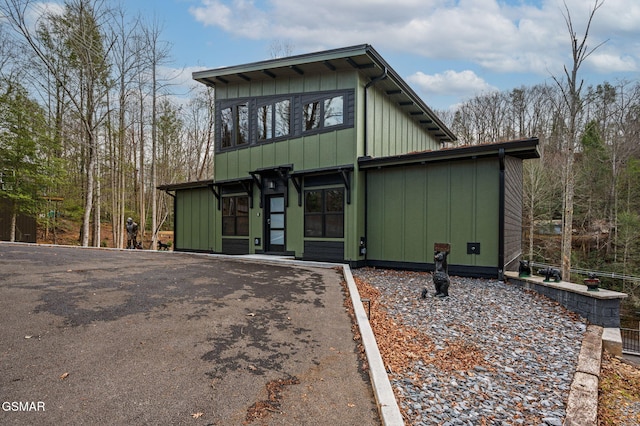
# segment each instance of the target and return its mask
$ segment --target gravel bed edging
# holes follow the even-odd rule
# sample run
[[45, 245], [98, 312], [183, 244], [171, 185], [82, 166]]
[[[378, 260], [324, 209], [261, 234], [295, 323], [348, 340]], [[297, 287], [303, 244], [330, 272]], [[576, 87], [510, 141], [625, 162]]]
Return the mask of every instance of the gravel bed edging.
[[404, 425], [404, 421], [396, 399], [385, 367], [366, 313], [362, 303], [356, 303], [361, 301], [360, 296], [349, 266], [345, 264], [343, 267], [343, 274], [346, 280], [355, 315], [357, 321], [366, 355], [369, 366], [369, 372], [381, 419], [383, 425], [396, 426]]
[[564, 425], [569, 426], [597, 426], [599, 378], [601, 369], [602, 350], [603, 346], [602, 340], [603, 330], [601, 326], [589, 325], [583, 339], [580, 354], [578, 359], [578, 363], [569, 394]]

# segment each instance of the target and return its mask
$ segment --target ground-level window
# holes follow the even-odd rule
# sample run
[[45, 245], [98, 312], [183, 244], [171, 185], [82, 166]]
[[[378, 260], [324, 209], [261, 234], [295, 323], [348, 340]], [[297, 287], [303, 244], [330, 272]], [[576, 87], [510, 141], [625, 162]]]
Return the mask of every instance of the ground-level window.
[[223, 227], [222, 234], [226, 236], [249, 236], [249, 201], [247, 196], [230, 196], [222, 198], [222, 225]]
[[344, 234], [344, 188], [331, 188], [329, 189], [322, 189], [305, 191], [305, 237], [334, 238], [343, 238]]

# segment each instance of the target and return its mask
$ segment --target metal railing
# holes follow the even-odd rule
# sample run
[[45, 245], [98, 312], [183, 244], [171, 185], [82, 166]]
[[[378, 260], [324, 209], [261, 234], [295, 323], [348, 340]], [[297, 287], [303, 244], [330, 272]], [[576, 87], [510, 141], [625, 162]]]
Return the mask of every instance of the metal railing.
[[640, 355], [640, 330], [636, 329], [632, 329], [620, 328], [621, 333], [623, 349], [622, 348], [623, 353], [634, 355]]
[[[585, 276], [588, 274], [592, 274], [597, 277], [617, 279], [618, 280], [629, 281], [638, 284], [640, 283], [640, 277], [611, 272], [606, 272], [593, 270], [589, 270], [578, 268], [570, 268], [571, 273], [581, 274]], [[559, 266], [537, 262], [529, 262], [533, 269], [537, 267], [546, 268], [551, 267], [559, 270], [563, 269]]]

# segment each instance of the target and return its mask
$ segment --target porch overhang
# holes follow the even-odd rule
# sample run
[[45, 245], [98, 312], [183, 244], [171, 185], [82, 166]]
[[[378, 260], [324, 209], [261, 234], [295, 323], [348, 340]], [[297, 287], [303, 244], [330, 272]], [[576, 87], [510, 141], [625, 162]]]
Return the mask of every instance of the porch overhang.
[[367, 156], [358, 158], [358, 166], [360, 170], [385, 168], [388, 167], [398, 167], [415, 164], [423, 164], [457, 160], [463, 160], [492, 157], [498, 157], [503, 150], [504, 155], [524, 159], [530, 159], [539, 158], [540, 154], [538, 150], [539, 140], [537, 137], [530, 138], [498, 143], [467, 146], [405, 154], [401, 155], [375, 158]]

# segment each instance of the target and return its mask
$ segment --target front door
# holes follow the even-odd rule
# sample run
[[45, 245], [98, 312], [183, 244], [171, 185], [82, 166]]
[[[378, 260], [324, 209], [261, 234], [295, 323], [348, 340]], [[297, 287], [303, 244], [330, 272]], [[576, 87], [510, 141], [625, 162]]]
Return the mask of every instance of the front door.
[[285, 200], [284, 195], [272, 195], [267, 197], [267, 211], [265, 215], [266, 219], [266, 223], [265, 227], [266, 233], [265, 237], [266, 243], [265, 251], [275, 253], [285, 253]]

